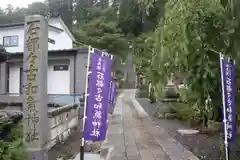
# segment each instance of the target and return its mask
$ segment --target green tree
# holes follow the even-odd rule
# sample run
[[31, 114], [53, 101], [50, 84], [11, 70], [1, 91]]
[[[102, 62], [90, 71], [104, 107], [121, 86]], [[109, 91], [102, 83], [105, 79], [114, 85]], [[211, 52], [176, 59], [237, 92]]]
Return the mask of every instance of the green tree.
[[229, 34], [226, 21], [225, 11], [219, 0], [203, 0], [199, 1], [191, 0], [169, 0], [166, 4], [164, 18], [159, 24], [158, 28], [156, 30], [153, 64], [152, 65], [154, 69], [160, 72], [162, 83], [166, 83], [166, 81], [169, 77], [171, 73], [177, 74], [180, 73], [185, 73], [186, 77], [185, 82], [188, 87], [188, 94], [193, 96], [189, 100], [189, 104], [192, 106], [197, 106], [197, 112], [199, 112], [200, 118], [204, 123], [206, 116], [210, 111], [205, 108], [205, 100], [210, 96], [212, 100], [211, 108], [219, 108], [220, 105], [218, 100], [221, 93], [215, 91], [219, 90], [219, 58], [215, 51], [226, 53], [228, 47], [227, 43], [229, 42]]
[[72, 0], [45, 0], [47, 1], [43, 3], [41, 2], [35, 2], [31, 4], [29, 4], [28, 8], [22, 8], [16, 7], [18, 8], [13, 8], [13, 6], [9, 4], [6, 9], [0, 10], [0, 20], [1, 25], [2, 24], [7, 23], [14, 23], [23, 22], [24, 20], [24, 16], [29, 15], [36, 14], [45, 15], [43, 16], [49, 15], [52, 17], [56, 17], [61, 16], [63, 20], [70, 29], [72, 28], [73, 21], [74, 15], [73, 17], [74, 7], [74, 3], [76, 3]]
[[136, 39], [134, 42], [134, 63], [136, 64], [137, 68], [138, 74], [140, 74], [144, 75], [149, 76], [148, 73], [150, 72], [147, 72], [150, 66], [151, 66], [152, 56], [152, 50], [154, 42], [153, 35], [153, 34], [154, 33], [151, 32], [143, 34], [136, 38]]
[[44, 3], [46, 3], [49, 9], [49, 14], [54, 17], [61, 16], [64, 21], [66, 24], [70, 29], [72, 28], [73, 20], [73, 0], [48, 0]]
[[[91, 45], [94, 47], [101, 49], [105, 49], [110, 53], [114, 54], [124, 59], [126, 55], [129, 47], [128, 42], [124, 35], [122, 34], [120, 29], [118, 28], [116, 20], [116, 9], [114, 8], [110, 8], [100, 12], [100, 14], [96, 17], [94, 16], [92, 20], [91, 19], [88, 23], [82, 24], [79, 28], [75, 28], [75, 32], [74, 32], [77, 39], [82, 43]], [[94, 9], [98, 10], [98, 7]]]
[[119, 7], [119, 15], [118, 20], [119, 26], [122, 30], [125, 35], [130, 35], [139, 36], [142, 30], [142, 18], [139, 12], [139, 6], [136, 2], [135, 0], [122, 0]]
[[10, 4], [8, 4], [5, 10], [5, 14], [9, 15], [13, 14], [14, 10], [14, 7]]
[[75, 11], [74, 12], [74, 16], [78, 26], [80, 26], [80, 25], [88, 22], [100, 14], [101, 10], [100, 8], [93, 8], [94, 6], [94, 1], [86, 0], [78, 0], [76, 3]]
[[31, 4], [29, 4], [27, 9], [25, 10], [27, 10], [27, 14], [29, 15], [33, 14], [37, 14], [46, 16], [49, 12], [49, 8], [48, 7], [45, 3], [39, 2], [34, 2]]

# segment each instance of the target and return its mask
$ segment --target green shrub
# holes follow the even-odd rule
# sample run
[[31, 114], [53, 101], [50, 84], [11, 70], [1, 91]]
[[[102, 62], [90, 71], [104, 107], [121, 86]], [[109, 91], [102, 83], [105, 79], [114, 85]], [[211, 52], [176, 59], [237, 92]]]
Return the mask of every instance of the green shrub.
[[149, 90], [148, 92], [149, 88], [148, 87], [150, 86], [147, 85], [143, 85], [139, 86], [139, 89], [137, 93], [137, 97], [140, 98], [148, 98], [148, 96], [149, 92], [148, 94]]
[[170, 104], [169, 102], [170, 112], [175, 113], [176, 117], [177, 118], [184, 121], [193, 121], [198, 122], [199, 120], [197, 114], [197, 113], [193, 108], [195, 107], [191, 107], [189, 104], [177, 102], [171, 102]]
[[23, 146], [22, 141], [20, 138], [19, 140], [12, 142], [8, 142], [0, 141], [0, 160], [24, 160], [22, 159], [26, 160], [30, 159], [28, 154], [26, 152], [24, 147]]
[[11, 127], [11, 131], [8, 136], [7, 140], [0, 140], [0, 160], [28, 160], [30, 159], [23, 145], [22, 140], [22, 129], [20, 125], [18, 124], [13, 124]]
[[179, 92], [178, 94], [174, 87], [169, 88], [171, 87], [167, 88], [166, 87], [164, 94], [164, 98], [174, 99], [178, 99], [179, 97]]
[[171, 111], [172, 113], [176, 113], [176, 118], [180, 119], [181, 120], [187, 120], [191, 118], [192, 114], [193, 114], [191, 109], [186, 104], [180, 103], [170, 103]]
[[188, 89], [182, 88], [180, 89], [179, 90], [179, 100], [182, 102], [187, 102], [188, 100], [188, 99], [187, 96], [188, 98], [187, 93], [188, 93], [187, 90]]
[[165, 85], [160, 82], [156, 84], [155, 83], [154, 90], [154, 95], [156, 99], [156, 101], [161, 102], [164, 97], [164, 91]]

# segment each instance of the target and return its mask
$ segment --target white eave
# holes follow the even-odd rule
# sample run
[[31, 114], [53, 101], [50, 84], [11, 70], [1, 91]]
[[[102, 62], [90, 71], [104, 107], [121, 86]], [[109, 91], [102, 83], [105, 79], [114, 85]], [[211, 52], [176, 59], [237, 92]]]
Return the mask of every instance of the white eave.
[[76, 41], [76, 40], [71, 32], [64, 22], [61, 17], [59, 17], [55, 19], [58, 19], [61, 24], [62, 25], [64, 29], [70, 37], [72, 40], [72, 41]]

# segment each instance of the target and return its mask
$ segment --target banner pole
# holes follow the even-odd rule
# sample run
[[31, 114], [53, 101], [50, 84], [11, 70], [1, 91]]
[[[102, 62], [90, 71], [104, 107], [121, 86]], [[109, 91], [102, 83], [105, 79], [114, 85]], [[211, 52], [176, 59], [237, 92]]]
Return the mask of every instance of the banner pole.
[[[236, 141], [232, 141], [234, 142], [230, 143], [228, 151], [229, 155], [229, 159], [236, 159], [236, 148], [237, 144]], [[234, 78], [234, 82], [233, 82], [236, 86], [236, 79], [235, 76], [236, 78], [236, 73], [235, 72], [237, 71], [234, 71]], [[235, 68], [236, 66], [236, 62], [234, 59], [233, 62], [234, 70], [237, 68]], [[235, 116], [232, 117], [237, 121], [236, 119], [238, 118]], [[234, 92], [237, 93], [237, 89], [235, 89]], [[235, 104], [236, 100], [236, 98], [234, 102]], [[237, 129], [237, 128], [235, 125], [236, 129]]]
[[84, 135], [84, 131], [86, 116], [87, 99], [88, 95], [88, 85], [89, 77], [90, 71], [89, 73], [90, 66], [90, 62], [91, 52], [90, 54], [91, 50], [91, 46], [89, 44], [88, 49], [88, 56], [86, 70], [86, 79], [85, 86], [84, 101], [84, 114], [82, 122], [83, 122], [82, 125], [82, 137], [80, 149], [80, 160], [84, 160], [84, 148], [85, 142]]
[[222, 92], [222, 97], [223, 109], [223, 113], [224, 119], [223, 117], [224, 127], [224, 136], [225, 152], [226, 160], [229, 160], [228, 143], [227, 138], [227, 129], [226, 122], [227, 120], [226, 113], [225, 98], [224, 91], [225, 93], [224, 88], [223, 71], [223, 67], [222, 64], [223, 66], [222, 62], [223, 56], [220, 52], [219, 58], [220, 56], [219, 60], [220, 59], [221, 76]]

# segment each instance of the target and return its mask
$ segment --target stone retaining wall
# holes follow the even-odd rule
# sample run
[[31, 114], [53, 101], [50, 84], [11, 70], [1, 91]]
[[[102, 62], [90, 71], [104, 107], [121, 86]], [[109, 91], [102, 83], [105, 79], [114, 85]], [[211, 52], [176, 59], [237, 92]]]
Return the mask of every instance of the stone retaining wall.
[[[64, 142], [68, 137], [78, 127], [82, 128], [83, 109], [83, 105], [78, 103], [79, 104], [71, 104], [56, 108], [50, 108], [48, 112], [49, 124], [50, 128], [49, 135], [49, 141], [46, 147], [47, 150], [50, 150], [55, 144]], [[21, 124], [22, 117], [22, 113], [19, 109], [11, 108], [0, 110], [0, 124], [7, 124], [10, 122], [15, 123], [13, 122], [17, 120]], [[0, 130], [1, 132], [1, 127]]]
[[70, 104], [72, 105], [68, 105], [54, 109], [48, 111], [48, 115], [50, 127], [49, 144], [48, 142], [47, 148], [49, 149], [55, 145], [55, 144], [64, 142], [75, 130], [80, 124], [81, 129], [82, 128], [82, 124], [83, 112], [83, 107], [79, 107], [79, 104]]

